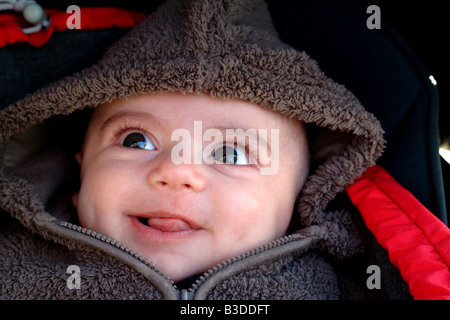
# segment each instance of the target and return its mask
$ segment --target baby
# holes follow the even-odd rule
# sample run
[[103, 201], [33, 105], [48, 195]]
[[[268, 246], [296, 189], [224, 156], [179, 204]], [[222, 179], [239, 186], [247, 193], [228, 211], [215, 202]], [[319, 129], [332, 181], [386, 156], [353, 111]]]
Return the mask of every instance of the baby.
[[[352, 207], [340, 202], [337, 196], [379, 158], [384, 147], [383, 132], [376, 118], [366, 111], [352, 93], [323, 74], [316, 62], [279, 40], [264, 0], [169, 0], [109, 49], [96, 64], [40, 90], [2, 111], [0, 123], [0, 158], [7, 169], [0, 168], [0, 207], [23, 225], [22, 230], [12, 223], [4, 237], [0, 259], [3, 265], [20, 265], [28, 268], [5, 267], [1, 274], [6, 288], [17, 288], [14, 297], [106, 298], [185, 299], [337, 299], [361, 286], [366, 290], [366, 263], [344, 271], [335, 261], [346, 261], [364, 252], [365, 229]], [[81, 289], [74, 292], [67, 289], [66, 267], [79, 266]], [[81, 123], [78, 116], [90, 107], [94, 109], [84, 136], [79, 134]], [[23, 279], [34, 279], [26, 286], [17, 286]], [[85, 137], [80, 149], [71, 139], [78, 143]]]
[[[309, 171], [309, 150], [304, 126], [302, 122], [244, 101], [214, 99], [206, 94], [157, 93], [138, 96], [101, 105], [94, 113], [88, 128], [82, 151], [75, 156], [81, 167], [81, 189], [73, 198], [74, 205], [77, 209], [81, 225], [89, 229], [99, 231], [119, 241], [156, 264], [175, 281], [203, 272], [222, 261], [270, 242], [283, 236], [289, 227], [296, 199]], [[189, 130], [194, 136], [194, 122], [199, 120], [204, 129], [256, 129], [279, 130], [279, 140], [268, 146], [259, 139], [248, 139], [244, 145], [237, 145], [235, 140], [205, 142], [201, 152], [214, 159], [213, 163], [190, 163], [175, 164], [173, 160], [173, 149], [179, 143], [171, 138], [174, 131], [181, 128]], [[263, 148], [279, 149], [269, 155], [278, 157], [279, 168], [275, 174], [261, 175], [261, 162], [258, 154], [268, 154]], [[260, 141], [257, 146], [251, 149], [248, 144]]]

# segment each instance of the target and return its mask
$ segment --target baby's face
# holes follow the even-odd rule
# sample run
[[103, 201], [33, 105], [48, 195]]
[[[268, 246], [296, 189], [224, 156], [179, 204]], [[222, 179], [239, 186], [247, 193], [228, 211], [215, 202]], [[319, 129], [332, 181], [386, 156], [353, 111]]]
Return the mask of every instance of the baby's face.
[[[81, 169], [81, 189], [73, 198], [82, 226], [105, 234], [119, 241], [154, 263], [175, 282], [205, 271], [220, 262], [283, 236], [289, 226], [296, 198], [308, 173], [309, 156], [305, 131], [301, 123], [249, 103], [235, 100], [223, 101], [204, 95], [165, 93], [143, 95], [103, 105], [96, 109], [88, 128], [83, 149], [77, 156]], [[266, 143], [261, 139], [247, 139], [246, 145], [238, 144], [236, 139], [227, 140], [226, 129], [251, 129], [257, 133], [267, 132]], [[209, 128], [212, 133], [223, 133], [223, 141], [205, 138]], [[277, 170], [262, 175], [262, 169], [274, 163], [277, 160]], [[271, 155], [270, 163], [259, 160], [262, 153]], [[257, 141], [258, 148], [251, 146]]]

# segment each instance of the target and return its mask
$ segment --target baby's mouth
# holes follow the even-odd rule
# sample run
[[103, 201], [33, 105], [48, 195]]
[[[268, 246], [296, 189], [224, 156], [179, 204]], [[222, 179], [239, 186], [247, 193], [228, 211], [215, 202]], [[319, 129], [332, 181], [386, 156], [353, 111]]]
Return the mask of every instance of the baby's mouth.
[[191, 225], [187, 222], [181, 219], [175, 218], [154, 217], [152, 218], [138, 217], [138, 221], [148, 227], [159, 230], [163, 232], [179, 232], [191, 230], [193, 229]]
[[177, 243], [180, 241], [189, 239], [194, 236], [203, 234], [203, 227], [187, 215], [169, 211], [159, 210], [154, 210], [149, 212], [135, 213], [129, 215], [134, 226], [137, 235], [149, 241], [163, 244], [168, 243]]

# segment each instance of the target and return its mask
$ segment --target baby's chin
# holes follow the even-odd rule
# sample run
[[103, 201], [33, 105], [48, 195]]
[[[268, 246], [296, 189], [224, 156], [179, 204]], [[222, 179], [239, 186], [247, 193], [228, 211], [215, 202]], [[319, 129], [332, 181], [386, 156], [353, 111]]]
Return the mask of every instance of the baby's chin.
[[214, 259], [208, 258], [191, 256], [193, 257], [187, 257], [177, 254], [166, 252], [159, 252], [157, 253], [148, 253], [144, 256], [148, 261], [153, 263], [163, 273], [172, 281], [177, 282], [196, 275], [200, 275], [206, 272], [211, 268], [225, 259], [219, 258]]
[[198, 251], [197, 246], [193, 245], [190, 250], [187, 248], [181, 252], [165, 251], [154, 251], [146, 252], [142, 255], [149, 261], [156, 265], [159, 270], [167, 276], [175, 283], [196, 275], [200, 276], [219, 264], [227, 260], [238, 256], [260, 246], [252, 243], [245, 247], [234, 247], [232, 250], [219, 252], [217, 249], [209, 248], [202, 248]]

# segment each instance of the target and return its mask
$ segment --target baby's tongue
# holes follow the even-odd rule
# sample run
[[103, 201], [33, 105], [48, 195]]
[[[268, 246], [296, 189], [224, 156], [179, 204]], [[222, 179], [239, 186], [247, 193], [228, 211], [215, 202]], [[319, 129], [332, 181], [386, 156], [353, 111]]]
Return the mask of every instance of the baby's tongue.
[[148, 221], [148, 225], [153, 228], [163, 231], [168, 232], [179, 232], [191, 229], [191, 226], [185, 221], [180, 219], [174, 218], [149, 218]]

